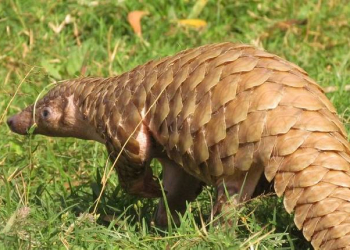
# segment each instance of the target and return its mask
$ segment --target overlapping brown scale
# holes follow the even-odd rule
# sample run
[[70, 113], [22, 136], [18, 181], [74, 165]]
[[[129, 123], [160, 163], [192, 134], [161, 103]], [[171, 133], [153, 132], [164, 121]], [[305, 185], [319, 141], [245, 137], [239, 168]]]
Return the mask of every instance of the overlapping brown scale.
[[[320, 217], [316, 217], [311, 219], [310, 219], [305, 222], [303, 226], [303, 234], [305, 238], [309, 241], [310, 241], [315, 231], [315, 227], [316, 227], [320, 219]], [[314, 245], [313, 245], [314, 247], [316, 246]]]
[[85, 85], [83, 91], [80, 93], [79, 98], [79, 102], [81, 103], [86, 99], [88, 95], [90, 95], [92, 91], [95, 87], [95, 85], [97, 81], [102, 81], [99, 78], [95, 80], [90, 82], [90, 83]]
[[[74, 97], [75, 101], [79, 101], [77, 100], [80, 99], [80, 97], [84, 89], [86, 80], [85, 81], [83, 80], [78, 84], [77, 84], [73, 87], [74, 89]], [[54, 94], [54, 92], [51, 93]]]
[[151, 88], [155, 85], [158, 80], [158, 75], [153, 72], [153, 73], [146, 76], [142, 84], [143, 84], [144, 87], [147, 94], [150, 92]]
[[174, 63], [178, 61], [181, 56], [182, 55], [176, 55], [172, 56], [168, 56], [162, 59], [166, 59], [161, 61], [163, 62], [154, 66], [159, 69], [164, 69], [169, 70], [167, 69], [172, 68], [172, 69], [175, 74], [174, 69], [175, 71], [174, 67]]
[[350, 145], [346, 139], [339, 133], [337, 132], [333, 132], [335, 133], [330, 133], [330, 135], [331, 135], [342, 144], [345, 149], [345, 150], [350, 156]]
[[346, 160], [341, 157], [339, 157], [339, 154], [331, 151], [329, 152], [325, 151], [327, 152], [320, 152], [320, 153], [313, 163], [313, 165], [321, 166], [328, 169], [343, 171], [349, 171], [349, 164]]
[[288, 71], [292, 68], [285, 62], [284, 62], [277, 60], [274, 58], [260, 58], [257, 63], [256, 66], [256, 67], [260, 68], [264, 68], [279, 71]]
[[232, 74], [242, 72], [247, 72], [252, 70], [253, 69], [254, 69], [258, 62], [258, 59], [254, 57], [250, 56], [248, 57], [241, 57], [237, 59], [231, 63], [227, 64], [224, 68], [222, 74], [222, 78], [224, 78]]
[[322, 231], [318, 231], [320, 232], [315, 233], [312, 239], [312, 244], [317, 250], [318, 248], [322, 243], [324, 239], [327, 234], [328, 230], [324, 230]]
[[282, 100], [280, 101], [280, 105], [291, 106], [298, 108], [299, 108], [312, 111], [316, 111], [325, 108], [324, 104], [316, 97], [311, 93], [302, 88], [298, 88], [286, 87], [284, 90], [284, 94]]
[[215, 146], [210, 147], [209, 151], [209, 155], [210, 155], [208, 163], [209, 163], [209, 170], [211, 175], [214, 176], [220, 176], [222, 175], [224, 171], [223, 168], [223, 164], [219, 155], [219, 150], [218, 145], [213, 145]]
[[225, 115], [224, 108], [221, 108], [218, 112], [212, 115], [211, 119], [205, 126], [205, 134], [207, 143], [209, 147], [215, 144], [216, 144], [222, 140], [226, 137], [226, 132]]
[[86, 115], [88, 117], [89, 121], [95, 128], [97, 127], [97, 123], [96, 116], [95, 117], [96, 111], [95, 106], [94, 106], [97, 100], [95, 99], [91, 101], [91, 108], [89, 108], [87, 113], [83, 114]]
[[211, 103], [212, 112], [216, 112], [219, 108], [223, 106], [228, 102], [234, 99], [236, 95], [237, 84], [234, 82], [222, 80], [223, 81], [218, 82], [216, 86], [212, 89], [211, 94]]
[[117, 106], [119, 110], [120, 113], [122, 113], [124, 108], [125, 108], [125, 105], [130, 101], [132, 94], [130, 90], [131, 89], [125, 88], [122, 92], [118, 99], [118, 106]]
[[[274, 189], [276, 193], [279, 197], [283, 195], [290, 180], [294, 177], [295, 173], [291, 172], [278, 172], [276, 175], [276, 173], [278, 169], [276, 169], [275, 174]], [[276, 167], [279, 168], [279, 166]], [[266, 170], [265, 171], [266, 173]]]
[[146, 98], [147, 94], [143, 85], [139, 85], [135, 92], [135, 93], [132, 98], [132, 101], [137, 108], [137, 109], [140, 113], [143, 109], [146, 101]]
[[304, 189], [303, 193], [298, 202], [299, 204], [312, 203], [320, 201], [324, 199], [330, 195], [337, 187], [337, 186], [332, 184], [323, 182], [320, 182], [315, 185], [308, 187]]
[[303, 111], [300, 118], [297, 122], [293, 127], [293, 128], [302, 129], [315, 132], [335, 132], [339, 131], [339, 129], [337, 125], [332, 121], [330, 121], [323, 116], [320, 112], [310, 111]]
[[231, 49], [212, 59], [208, 68], [215, 68], [224, 64], [232, 62], [239, 58], [242, 54], [242, 52], [241, 50]]
[[187, 63], [181, 70], [175, 73], [172, 84], [169, 85], [167, 89], [167, 93], [171, 101], [175, 94], [186, 79], [188, 78], [189, 74], [189, 66]]
[[167, 117], [167, 122], [170, 126], [173, 122], [175, 122], [178, 115], [179, 115], [183, 108], [183, 104], [181, 96], [181, 89], [179, 89], [169, 103], [169, 109], [170, 107], [169, 114]]
[[194, 158], [198, 166], [202, 163], [209, 159], [209, 153], [208, 146], [206, 142], [205, 136], [204, 129], [200, 129], [196, 134], [193, 140], [194, 142], [193, 144]]
[[[196, 103], [198, 103], [203, 97], [203, 96], [207, 94], [209, 90], [215, 86], [220, 80], [223, 68], [225, 68], [222, 66], [217, 68], [215, 69], [217, 70], [212, 70], [209, 72], [208, 73], [204, 79], [198, 86], [196, 89], [196, 95], [197, 93], [196, 99]], [[230, 78], [224, 80], [231, 82], [233, 85], [233, 81], [232, 81], [234, 77], [232, 77]], [[236, 81], [238, 82], [238, 78]]]
[[[340, 199], [334, 198], [329, 198], [316, 202], [317, 203], [312, 203], [313, 207], [306, 213], [305, 217], [308, 219], [316, 217], [321, 217], [325, 215], [329, 214], [335, 211], [344, 201]], [[310, 202], [309, 206], [311, 204]], [[296, 212], [297, 214], [297, 209]]]
[[306, 168], [312, 164], [317, 165], [314, 163], [318, 156], [320, 154], [318, 150], [311, 148], [302, 148], [297, 150], [292, 154], [287, 156], [284, 161], [279, 170], [285, 172], [296, 172], [304, 170]]
[[184, 167], [184, 164], [182, 158], [182, 154], [181, 156], [178, 150], [179, 149], [174, 148], [170, 149], [172, 150], [167, 151], [168, 157], [181, 166]]
[[257, 57], [268, 58], [274, 58], [277, 56], [266, 51], [255, 49], [255, 52], [254, 50], [253, 55]]
[[295, 210], [294, 222], [299, 230], [303, 228], [302, 227], [306, 219], [306, 218], [310, 212], [312, 207], [313, 207], [313, 204], [304, 204], [302, 205], [298, 205]]
[[196, 107], [195, 102], [196, 97], [196, 93], [194, 92], [190, 92], [188, 96], [184, 101], [183, 99], [183, 107], [177, 119], [178, 124], [181, 125], [185, 119], [189, 118], [190, 115], [193, 115], [194, 112]]
[[182, 125], [179, 131], [179, 138], [178, 145], [180, 154], [182, 154], [182, 155], [187, 151], [188, 151], [193, 144], [193, 140], [192, 136], [190, 132], [190, 125], [188, 120], [185, 120], [182, 124]]
[[350, 192], [349, 188], [339, 187], [335, 189], [329, 197], [337, 198], [342, 199], [346, 201], [350, 201]]
[[335, 250], [342, 249], [347, 250], [349, 249], [348, 244], [350, 241], [350, 236], [349, 234], [347, 235], [342, 237], [337, 239], [338, 240], [331, 240], [324, 243], [326, 244], [322, 245], [321, 244], [321, 249], [326, 250]]
[[[138, 154], [139, 152], [139, 142], [135, 139], [132, 137], [130, 137], [130, 133], [129, 133], [126, 131], [127, 129], [121, 126], [118, 126], [117, 133], [117, 137], [118, 139], [121, 143], [123, 146], [126, 142], [127, 143], [125, 148], [129, 151], [135, 153], [133, 154]], [[135, 162], [137, 157], [135, 155], [133, 161]]]
[[226, 158], [221, 158], [221, 159], [223, 166], [223, 174], [227, 176], [233, 175], [235, 173], [234, 156], [230, 155], [232, 156], [224, 157]]
[[207, 93], [201, 100], [198, 104], [193, 114], [191, 125], [191, 133], [193, 133], [197, 131], [210, 121], [212, 113], [211, 102], [211, 94]]
[[273, 71], [263, 68], [254, 68], [254, 69], [248, 72], [241, 74], [241, 77], [238, 88], [237, 93], [241, 93], [243, 91], [259, 86], [267, 81], [273, 73], [271, 72]]
[[334, 227], [333, 227], [328, 230], [328, 234], [326, 235], [325, 236], [324, 240], [326, 241], [330, 241], [331, 239], [335, 239], [340, 238], [350, 233], [350, 223], [344, 223]]
[[229, 42], [225, 42], [227, 43], [223, 43], [223, 45], [231, 47], [237, 49], [243, 50], [243, 52], [247, 49], [254, 48], [254, 46], [246, 44], [239, 43], [233, 44]]
[[269, 82], [272, 82], [282, 84], [291, 87], [300, 88], [304, 88], [302, 87], [306, 86], [307, 82], [304, 78], [297, 75], [293, 74], [289, 72], [281, 72], [275, 71], [268, 79]]
[[[137, 88], [143, 81], [145, 77], [146, 74], [144, 65], [140, 65], [135, 68], [134, 69], [129, 76], [133, 84], [130, 86], [133, 90]], [[114, 78], [113, 80], [111, 79], [114, 83]]]
[[[346, 202], [342, 202], [344, 203], [341, 203], [339, 207], [336, 209], [339, 211], [343, 211], [350, 212], [350, 203]], [[350, 224], [350, 221], [348, 221], [349, 222]]]
[[[186, 51], [183, 51], [175, 55], [173, 60], [172, 61], [171, 65], [173, 69], [174, 74], [176, 74], [182, 71], [182, 70], [186, 65], [183, 65], [181, 67], [181, 59], [186, 53]], [[149, 71], [147, 72], [151, 72], [153, 71]], [[188, 65], [187, 63], [187, 67]]]
[[310, 133], [310, 134], [306, 139], [302, 146], [302, 147], [315, 148], [324, 151], [344, 151], [344, 147], [342, 143], [339, 141], [334, 139], [334, 137], [328, 133], [327, 133], [313, 132], [315, 133]]
[[158, 133], [157, 138], [162, 145], [166, 145], [164, 144], [168, 143], [169, 135], [169, 130], [168, 125], [166, 120], [164, 120], [159, 130], [159, 135]]
[[242, 171], [248, 171], [253, 162], [254, 150], [254, 143], [246, 143], [242, 145], [241, 145], [238, 150], [235, 156], [234, 161], [234, 167]]
[[139, 126], [142, 119], [141, 115], [135, 105], [131, 102], [127, 105], [126, 106], [122, 115], [122, 122], [121, 122], [125, 128], [126, 132], [130, 134]]
[[129, 72], [126, 72], [122, 74], [118, 77], [118, 81], [119, 81], [120, 88], [124, 89], [127, 86], [131, 87], [130, 86], [129, 81], [133, 79], [130, 79], [130, 77], [131, 71], [127, 71]]
[[265, 136], [272, 135], [284, 134], [291, 130], [292, 126], [293, 128], [300, 118], [302, 114], [302, 110], [294, 108], [295, 107], [278, 106], [278, 107], [274, 109], [267, 112], [266, 125], [264, 129], [263, 135]]
[[266, 111], [259, 111], [261, 112], [257, 112], [249, 113], [246, 120], [245, 120], [240, 124], [239, 133], [239, 143], [255, 142], [259, 141], [261, 138], [265, 123], [266, 115]]
[[263, 166], [268, 166], [269, 162], [270, 159], [273, 151], [276, 147], [277, 140], [277, 136], [266, 136], [261, 139], [260, 142], [256, 143], [255, 158], [263, 164]]
[[96, 116], [97, 120], [101, 121], [100, 122], [100, 126], [105, 125], [105, 119], [108, 117], [104, 114], [106, 114], [106, 106], [103, 101], [103, 100], [98, 104], [97, 108], [97, 112]]
[[174, 58], [170, 56], [166, 56], [168, 57], [164, 57], [157, 60], [154, 60], [149, 63], [147, 63], [145, 68], [146, 72], [151, 72], [153, 73], [156, 68], [161, 67], [166, 67], [168, 63], [169, 59]]
[[303, 188], [315, 185], [321, 181], [328, 182], [324, 179], [326, 178], [329, 171], [329, 170], [319, 166], [310, 166], [308, 167], [302, 171], [295, 173], [295, 174], [292, 180], [290, 181], [289, 182], [287, 187], [290, 188], [301, 187]]
[[169, 113], [170, 112], [169, 101], [166, 94], [162, 94], [159, 98], [157, 102], [155, 113], [152, 117], [150, 121], [150, 126], [152, 130], [157, 131], [158, 131], [161, 125], [164, 121]]
[[239, 146], [239, 140], [238, 136], [239, 126], [237, 125], [231, 127], [226, 130], [226, 137], [222, 140], [219, 143], [219, 152], [220, 158], [224, 158], [230, 156], [235, 155], [238, 150]]
[[202, 82], [205, 77], [206, 73], [207, 65], [208, 64], [204, 63], [199, 66], [198, 67], [195, 73], [190, 73], [186, 80], [185, 80], [181, 86], [182, 86], [182, 98], [185, 99], [186, 99], [189, 94]]
[[158, 75], [158, 79], [157, 80], [154, 84], [151, 89], [152, 94], [157, 98], [160, 95], [162, 95], [163, 91], [167, 86], [173, 82], [173, 72], [171, 67], [164, 72], [163, 73]]
[[301, 198], [304, 194], [304, 188], [292, 188], [294, 189], [289, 189], [285, 191], [283, 200], [284, 206], [287, 212], [290, 213], [294, 210], [295, 206], [296, 206], [299, 199], [303, 199]]
[[[345, 160], [349, 163], [350, 163], [350, 155], [343, 152], [339, 152], [339, 155]], [[349, 171], [350, 169], [350, 165], [348, 169], [348, 170], [345, 171]]]
[[332, 114], [329, 110], [325, 109], [321, 109], [323, 110], [320, 110], [320, 114], [327, 118], [327, 120], [328, 120], [335, 124], [338, 129], [337, 133], [338, 132], [340, 132], [345, 138], [347, 135], [347, 133], [344, 126], [340, 120], [337, 115]]
[[[215, 49], [207, 49], [202, 52], [197, 58], [196, 56], [196, 60], [193, 60], [190, 64], [190, 72], [192, 72], [195, 70], [197, 71], [204, 63], [205, 62], [213, 58], [215, 58], [219, 56], [222, 52], [222, 48], [219, 47]], [[200, 74], [201, 73], [197, 74], [200, 75]]]
[[189, 151], [185, 153], [182, 158], [183, 158], [183, 162], [185, 162], [186, 163], [185, 168], [188, 172], [189, 173], [195, 176], [200, 176], [201, 172], [193, 157], [193, 155], [191, 151]]
[[297, 65], [291, 62], [286, 62], [292, 67], [306, 76], [308, 75], [306, 71]]
[[322, 231], [322, 230], [334, 227], [342, 223], [349, 215], [350, 214], [338, 211], [335, 211], [331, 213], [321, 217], [321, 219], [317, 225], [315, 229], [315, 231]]
[[[308, 76], [304, 76], [304, 78], [307, 82], [308, 80], [309, 85], [306, 87], [308, 88], [312, 86], [312, 89], [315, 90], [317, 89], [319, 92], [324, 93], [324, 91], [320, 85], [316, 83], [316, 81]], [[328, 102], [330, 103], [329, 100]]]
[[350, 188], [350, 177], [349, 175], [344, 173], [345, 172], [337, 171], [329, 171], [324, 177], [322, 181], [336, 185], [344, 187]]
[[168, 147], [168, 150], [172, 150], [178, 144], [179, 138], [179, 133], [177, 124], [176, 120], [170, 125], [169, 126], [169, 130], [171, 133], [169, 135], [169, 139], [167, 147]]
[[199, 49], [190, 49], [192, 50], [188, 50], [179, 60], [179, 67], [181, 68], [186, 64], [193, 60], [198, 56], [201, 55], [202, 51]]
[[317, 85], [308, 84], [306, 87], [306, 89], [313, 93], [326, 107], [330, 112], [335, 114], [336, 112], [336, 110], [333, 105], [327, 98], [324, 94], [321, 88]]
[[281, 100], [282, 99], [284, 86], [282, 85], [268, 82], [264, 82], [266, 83], [255, 88], [252, 94], [251, 101], [252, 99], [248, 112], [252, 112], [257, 111], [274, 109], [278, 106]]
[[250, 106], [250, 102], [251, 94], [249, 91], [245, 91], [240, 94], [232, 101], [227, 104], [225, 109], [226, 113], [225, 120], [227, 127], [230, 127], [243, 121], [247, 118], [249, 106]]
[[291, 129], [289, 132], [277, 137], [276, 153], [280, 156], [286, 156], [291, 154], [295, 152], [300, 146], [305, 144], [305, 140], [310, 136], [311, 132], [304, 130], [295, 129]]
[[[265, 168], [264, 173], [268, 181], [272, 181], [275, 177], [277, 172], [284, 160], [284, 157], [271, 157], [269, 160], [267, 165], [265, 165]], [[276, 184], [277, 182], [275, 179], [275, 191], [278, 196], [280, 196], [284, 193], [281, 193], [277, 192], [276, 188]]]

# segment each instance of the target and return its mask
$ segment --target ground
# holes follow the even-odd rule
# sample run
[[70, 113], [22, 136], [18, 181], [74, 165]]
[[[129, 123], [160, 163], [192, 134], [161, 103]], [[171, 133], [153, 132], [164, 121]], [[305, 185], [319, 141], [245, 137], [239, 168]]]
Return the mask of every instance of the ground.
[[[114, 174], [108, 181], [107, 188], [98, 206], [97, 213], [93, 215], [94, 202], [100, 191], [107, 155], [103, 146], [97, 143], [68, 139], [56, 139], [39, 136], [31, 138], [12, 134], [6, 125], [6, 118], [34, 101], [45, 87], [56, 81], [86, 75], [108, 76], [122, 73], [149, 60], [173, 54], [181, 50], [209, 43], [227, 41], [248, 43], [265, 49], [301, 66], [323, 87], [331, 91], [327, 95], [335, 105], [349, 132], [350, 93], [345, 90], [350, 78], [350, 5], [345, 1], [334, 0], [326, 1], [288, 1], [280, 0], [254, 1], [206, 0], [188, 1], [143, 0], [139, 1], [77, 0], [1, 0], [0, 5], [0, 164], [0, 249], [119, 249], [307, 249], [311, 247], [293, 224], [293, 218], [284, 211], [282, 200], [272, 196], [260, 197], [234, 210], [230, 216], [234, 223], [230, 228], [211, 221], [210, 212], [214, 191], [207, 187], [197, 201], [190, 204], [180, 227], [171, 226], [164, 230], [155, 228], [151, 222], [157, 200], [136, 199], [123, 193]], [[141, 22], [142, 34], [136, 35], [128, 21], [128, 14], [136, 10], [147, 11]], [[156, 172], [160, 172], [160, 164], [154, 163]], [[192, 24], [186, 19], [199, 19]]]

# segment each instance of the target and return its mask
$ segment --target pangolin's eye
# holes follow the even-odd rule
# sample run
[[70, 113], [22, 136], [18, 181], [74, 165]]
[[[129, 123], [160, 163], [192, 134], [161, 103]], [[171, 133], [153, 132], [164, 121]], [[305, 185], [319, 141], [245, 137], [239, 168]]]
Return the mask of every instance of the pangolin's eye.
[[50, 110], [46, 108], [42, 110], [42, 114], [41, 114], [44, 119], [47, 119], [50, 115]]

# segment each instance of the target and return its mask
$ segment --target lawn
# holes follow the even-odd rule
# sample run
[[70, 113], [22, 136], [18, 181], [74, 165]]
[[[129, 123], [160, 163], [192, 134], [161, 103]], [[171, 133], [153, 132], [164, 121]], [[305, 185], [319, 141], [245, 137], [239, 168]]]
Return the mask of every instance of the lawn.
[[[222, 221], [211, 222], [210, 211], [216, 192], [207, 187], [197, 200], [189, 205], [180, 227], [171, 226], [165, 230], [156, 228], [152, 222], [157, 200], [137, 199], [126, 194], [120, 189], [115, 173], [108, 181], [107, 187], [98, 206], [97, 213], [93, 214], [94, 202], [102, 189], [101, 181], [107, 160], [107, 154], [102, 144], [72, 139], [47, 138], [42, 136], [26, 137], [11, 133], [6, 124], [7, 115], [16, 113], [35, 100], [44, 88], [57, 81], [86, 75], [107, 76], [119, 74], [147, 61], [176, 53], [181, 50], [209, 43], [227, 41], [248, 43], [265, 49], [301, 66], [323, 87], [334, 87], [327, 95], [335, 105], [349, 132], [350, 108], [350, 93], [344, 89], [350, 81], [350, 7], [347, 1], [334, 0], [326, 1], [279, 0], [257, 1], [203, 0], [191, 1], [139, 0], [95, 0], [0, 0], [0, 241], [0, 249], [223, 249], [312, 249], [294, 225], [292, 216], [284, 211], [282, 200], [272, 195], [257, 198], [238, 208], [229, 215], [234, 224], [228, 228]], [[147, 11], [141, 21], [142, 35], [137, 35], [128, 22], [128, 14], [136, 10]], [[154, 168], [159, 175], [161, 170], [158, 163], [154, 161]], [[192, 25], [187, 21], [191, 18], [200, 19]]]

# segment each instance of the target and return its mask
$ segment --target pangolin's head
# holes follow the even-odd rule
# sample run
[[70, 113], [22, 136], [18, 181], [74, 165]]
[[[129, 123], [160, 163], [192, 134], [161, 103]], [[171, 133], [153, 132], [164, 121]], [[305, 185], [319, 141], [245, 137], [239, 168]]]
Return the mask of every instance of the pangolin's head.
[[30, 128], [34, 127], [33, 134], [39, 134], [56, 137], [73, 137], [101, 141], [101, 140], [94, 130], [83, 117], [79, 110], [74, 103], [74, 94], [68, 95], [65, 93], [60, 93], [59, 88], [54, 88], [35, 104], [29, 106], [19, 113], [14, 115], [7, 120], [7, 124], [13, 132], [23, 135], [28, 134]]

